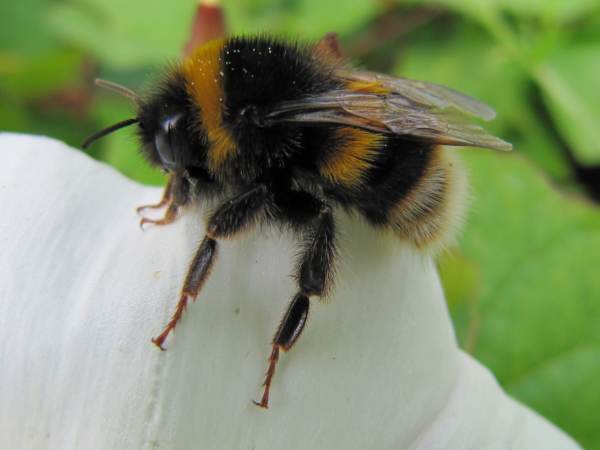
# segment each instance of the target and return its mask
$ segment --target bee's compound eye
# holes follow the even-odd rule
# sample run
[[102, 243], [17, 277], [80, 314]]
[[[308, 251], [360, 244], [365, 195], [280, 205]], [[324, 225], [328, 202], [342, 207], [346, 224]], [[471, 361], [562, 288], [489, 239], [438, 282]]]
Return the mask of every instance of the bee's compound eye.
[[170, 169], [174, 169], [176, 165], [176, 159], [177, 123], [182, 118], [183, 114], [175, 114], [177, 115], [170, 116], [164, 119], [161, 123], [159, 129], [156, 133], [154, 139], [155, 146], [165, 167]]

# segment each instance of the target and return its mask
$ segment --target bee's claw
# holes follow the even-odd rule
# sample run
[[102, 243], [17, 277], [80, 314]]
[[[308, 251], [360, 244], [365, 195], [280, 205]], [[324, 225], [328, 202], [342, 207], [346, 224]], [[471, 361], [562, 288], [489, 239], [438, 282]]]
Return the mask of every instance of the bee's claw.
[[252, 400], [253, 403], [257, 406], [264, 409], [268, 409], [268, 404], [261, 401], [262, 402], [257, 402], [256, 400]]
[[158, 336], [160, 337], [150, 339], [154, 345], [156, 345], [160, 350], [162, 352], [166, 351], [167, 349], [162, 346], [163, 342], [164, 342], [164, 338], [161, 337], [163, 336]]
[[145, 232], [144, 224], [162, 225], [166, 225], [172, 223], [176, 219], [178, 207], [172, 203], [171, 203], [165, 214], [163, 218], [157, 220], [144, 217], [140, 220], [140, 228]]
[[142, 205], [136, 208], [137, 214], [141, 214], [142, 211], [146, 209], [158, 209], [162, 208], [169, 203], [172, 199], [171, 191], [172, 191], [173, 180], [171, 176], [165, 188], [163, 196], [159, 202], [160, 203], [152, 204]]
[[163, 344], [164, 341], [165, 340], [160, 337], [156, 338], [152, 338], [151, 341], [154, 345], [155, 345], [162, 351], [166, 351], [166, 347], [165, 349], [162, 344]]
[[146, 231], [146, 228], [143, 226], [147, 223], [152, 222], [154, 222], [149, 219], [145, 218], [142, 218], [139, 223], [140, 228], [142, 231]]
[[153, 204], [155, 205], [143, 205], [136, 208], [136, 212], [137, 214], [141, 214], [142, 212], [143, 211], [147, 209], [156, 209], [160, 208], [165, 205], [157, 204]]

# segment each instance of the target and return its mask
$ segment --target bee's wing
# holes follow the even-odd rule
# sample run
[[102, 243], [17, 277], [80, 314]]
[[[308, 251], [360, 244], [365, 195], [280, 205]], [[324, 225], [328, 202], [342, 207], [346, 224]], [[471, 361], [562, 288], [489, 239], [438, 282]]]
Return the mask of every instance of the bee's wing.
[[338, 70], [335, 75], [347, 81], [356, 81], [375, 84], [387, 89], [396, 94], [400, 95], [417, 104], [425, 105], [441, 109], [453, 108], [459, 111], [478, 117], [487, 121], [495, 118], [496, 114], [492, 108], [484, 103], [459, 92], [444, 86], [432, 83], [398, 77], [399, 78], [368, 71], [360, 71]]
[[470, 122], [469, 114], [488, 120], [495, 116], [494, 110], [484, 104], [450, 89], [440, 86], [423, 82], [391, 77], [370, 72], [361, 72], [339, 71], [338, 76], [347, 81], [356, 81], [370, 85], [376, 85], [378, 89], [372, 92], [364, 92], [347, 89], [339, 89], [308, 97], [302, 100], [285, 102], [278, 105], [266, 116], [266, 122], [328, 123], [353, 126], [380, 132], [402, 135], [449, 145], [482, 147], [503, 150], [512, 150], [512, 145], [487, 133], [483, 128]]

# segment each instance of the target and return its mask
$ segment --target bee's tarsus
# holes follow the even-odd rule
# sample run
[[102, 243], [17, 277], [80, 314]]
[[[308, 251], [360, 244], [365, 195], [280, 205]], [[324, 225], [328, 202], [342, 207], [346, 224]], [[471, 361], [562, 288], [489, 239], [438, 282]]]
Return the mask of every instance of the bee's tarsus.
[[151, 342], [162, 351], [166, 351], [166, 348], [163, 347], [164, 338], [162, 339], [160, 339], [160, 335], [158, 338], [153, 338], [152, 337]]
[[140, 228], [145, 232], [144, 224], [151, 224], [161, 226], [167, 225], [175, 221], [179, 207], [175, 202], [171, 202], [168, 207], [166, 212], [163, 218], [159, 219], [151, 219], [144, 216], [140, 221]]
[[146, 209], [158, 209], [163, 207], [173, 200], [173, 190], [175, 175], [171, 175], [168, 180], [167, 184], [164, 189], [162, 198], [158, 204], [154, 204], [143, 205], [136, 208], [136, 212], [139, 214]]

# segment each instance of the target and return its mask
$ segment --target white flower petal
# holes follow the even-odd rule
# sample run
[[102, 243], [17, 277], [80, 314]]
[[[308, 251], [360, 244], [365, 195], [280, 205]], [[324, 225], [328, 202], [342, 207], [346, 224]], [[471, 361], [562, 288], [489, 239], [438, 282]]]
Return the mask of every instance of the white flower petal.
[[295, 289], [290, 275], [295, 251], [293, 236], [252, 232], [238, 240], [223, 242], [215, 270], [197, 301], [191, 305], [163, 353], [150, 343], [172, 314], [186, 269], [204, 228], [201, 211], [190, 209], [172, 225], [140, 231], [134, 207], [160, 199], [160, 190], [139, 185], [55, 140], [3, 133], [0, 137], [0, 203], [2, 207], [0, 222], [0, 448], [13, 449], [278, 449], [524, 449], [574, 449], [579, 447], [553, 426], [506, 397], [486, 370], [457, 349], [439, 281], [431, 263], [407, 252], [395, 239], [378, 235], [367, 227], [342, 216], [342, 262], [334, 297], [328, 305], [313, 301], [308, 325], [294, 349], [282, 357], [274, 381], [269, 411], [262, 410], [250, 402], [258, 398], [270, 348], [270, 339]]

